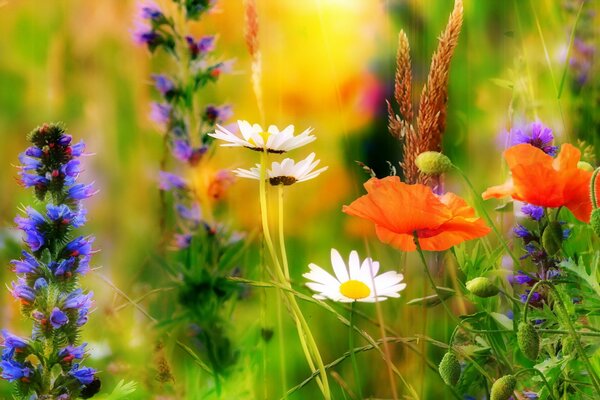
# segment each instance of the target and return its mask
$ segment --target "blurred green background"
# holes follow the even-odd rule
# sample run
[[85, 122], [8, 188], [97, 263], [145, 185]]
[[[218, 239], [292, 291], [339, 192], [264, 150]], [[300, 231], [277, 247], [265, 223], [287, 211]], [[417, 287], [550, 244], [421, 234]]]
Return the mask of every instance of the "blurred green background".
[[[110, 391], [121, 378], [140, 383], [135, 399], [201, 399], [212, 384], [209, 376], [194, 366], [193, 360], [124, 297], [144, 299], [138, 304], [159, 320], [173, 311], [175, 301], [157, 257], [159, 206], [156, 178], [162, 150], [160, 128], [148, 120], [149, 104], [155, 96], [149, 74], [173, 68], [162, 56], [153, 57], [132, 43], [131, 32], [136, 2], [128, 0], [9, 0], [0, 2], [0, 168], [0, 265], [0, 281], [8, 284], [13, 278], [8, 262], [19, 255], [20, 239], [12, 221], [20, 205], [32, 203], [32, 194], [15, 184], [17, 156], [26, 146], [26, 133], [43, 122], [63, 121], [76, 140], [83, 138], [93, 156], [84, 159], [83, 181], [95, 181], [100, 193], [88, 201], [89, 221], [83, 231], [96, 236], [95, 270], [82, 283], [95, 292], [96, 308], [82, 334], [92, 350], [89, 363], [100, 370], [104, 389]], [[266, 112], [268, 123], [314, 128], [318, 140], [295, 157], [314, 151], [329, 170], [317, 179], [290, 188], [286, 204], [289, 252], [294, 283], [300, 289], [309, 261], [329, 269], [329, 249], [334, 246], [347, 255], [352, 248], [381, 261], [383, 269], [401, 269], [408, 285], [401, 299], [382, 303], [386, 324], [405, 337], [421, 333], [446, 342], [452, 329], [440, 310], [405, 305], [406, 301], [430, 293], [416, 260], [374, 241], [372, 227], [342, 214], [340, 208], [362, 193], [361, 183], [368, 178], [353, 161], [362, 160], [383, 176], [388, 173], [387, 160], [397, 165], [402, 147], [387, 134], [385, 98], [391, 98], [398, 30], [405, 29], [411, 44], [415, 101], [427, 75], [429, 63], [454, 2], [445, 0], [345, 0], [283, 1], [259, 0], [260, 38], [263, 55]], [[540, 118], [563, 142], [581, 137], [598, 142], [598, 84], [589, 81], [577, 86], [575, 73], [566, 67], [566, 56], [579, 2], [545, 0], [517, 1], [466, 1], [463, 29], [451, 68], [445, 152], [470, 175], [478, 190], [502, 180], [503, 133], [514, 124]], [[234, 74], [224, 76], [206, 94], [207, 101], [233, 104], [235, 119], [259, 120], [249, 77], [250, 63], [243, 38], [244, 12], [240, 0], [219, 0], [217, 10], [190, 28], [195, 35], [218, 33], [218, 53], [236, 60]], [[255, 289], [238, 303], [233, 321], [235, 345], [242, 350], [237, 369], [225, 383], [224, 398], [275, 398], [280, 396], [278, 334], [267, 345], [267, 374], [261, 373], [258, 317], [261, 292]], [[257, 188], [254, 182], [238, 181], [225, 195], [222, 219], [239, 231], [253, 232], [259, 229]], [[422, 398], [446, 397], [445, 386], [423, 359], [399, 345], [392, 345], [394, 363]], [[302, 304], [327, 362], [346, 352], [347, 331], [330, 313]], [[378, 399], [391, 397], [384, 363], [375, 352], [359, 354], [365, 392]], [[284, 334], [289, 385], [300, 382], [309, 375], [291, 320], [286, 321]], [[31, 327], [20, 320], [18, 305], [6, 290], [0, 294], [0, 325], [25, 335]], [[220, 147], [213, 163], [214, 168], [246, 167], [256, 162], [252, 155]], [[578, 27], [592, 26], [587, 38], [597, 50], [598, 16], [579, 19]], [[247, 276], [257, 278], [259, 245], [255, 245], [244, 266]], [[452, 287], [457, 268], [450, 261], [438, 273], [439, 282]], [[294, 395], [294, 399], [319, 398], [314, 382]], [[441, 357], [442, 349], [417, 344], [435, 364]], [[450, 175], [445, 188], [468, 196], [464, 187]], [[344, 380], [353, 381], [349, 362], [335, 368]], [[0, 380], [0, 399], [10, 399], [10, 384]], [[364, 320], [360, 324], [375, 337], [380, 337], [378, 329]], [[361, 303], [359, 310], [374, 317], [375, 307]], [[583, 12], [594, 11], [594, 2], [589, 1]], [[564, 70], [566, 78], [558, 96]]]

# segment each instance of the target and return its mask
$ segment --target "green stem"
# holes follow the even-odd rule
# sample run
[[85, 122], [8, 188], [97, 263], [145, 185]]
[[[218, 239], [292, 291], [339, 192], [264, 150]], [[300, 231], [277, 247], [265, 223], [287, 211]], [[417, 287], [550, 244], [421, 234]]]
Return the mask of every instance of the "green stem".
[[590, 193], [593, 209], [597, 209], [598, 208], [596, 194], [595, 186], [596, 186], [595, 182], [598, 174], [600, 171], [600, 167], [599, 167], [594, 170], [590, 183]]
[[479, 209], [499, 240], [505, 251], [509, 254], [516, 266], [520, 265], [520, 260], [514, 255], [510, 249], [491, 218], [487, 212], [483, 203], [481, 199], [481, 195], [476, 192], [474, 187], [469, 179], [465, 173], [461, 169], [456, 166], [454, 166], [455, 169], [463, 179], [472, 193], [475, 200], [479, 205]]
[[[299, 307], [293, 294], [286, 291], [281, 294], [286, 300], [294, 318], [298, 332], [299, 339], [301, 344], [311, 371], [315, 371], [315, 363], [321, 373], [317, 382], [326, 400], [331, 400], [331, 395], [328, 380], [324, 364], [316, 343], [308, 325]], [[273, 262], [275, 275], [279, 282], [287, 288], [291, 288], [290, 282], [286, 279], [276, 253], [271, 236], [268, 221], [267, 193], [266, 192], [268, 154], [266, 150], [261, 153], [261, 160], [259, 186], [260, 205], [264, 239]]]
[[283, 311], [281, 305], [281, 301], [277, 301], [277, 316], [278, 332], [278, 336], [280, 363], [280, 378], [282, 387], [283, 399], [287, 398], [287, 384], [286, 361], [286, 356], [285, 347], [283, 326], [282, 315]]
[[284, 214], [283, 210], [284, 198], [284, 185], [278, 185], [278, 220], [279, 240], [281, 256], [283, 261], [284, 273], [287, 280], [290, 281], [290, 277], [289, 268], [286, 249], [285, 245], [284, 228]]
[[356, 301], [352, 302], [350, 315], [349, 340], [349, 348], [353, 370], [358, 394], [360, 399], [363, 399], [362, 390], [360, 379], [360, 375], [358, 365], [356, 359], [354, 344], [354, 313]]
[[551, 386], [550, 386], [543, 373], [537, 369], [533, 368], [527, 368], [518, 371], [513, 375], [516, 377], [524, 373], [528, 372], [532, 372], [536, 374], [543, 380], [544, 384], [548, 390], [549, 392], [550, 399], [554, 398], [554, 393]]

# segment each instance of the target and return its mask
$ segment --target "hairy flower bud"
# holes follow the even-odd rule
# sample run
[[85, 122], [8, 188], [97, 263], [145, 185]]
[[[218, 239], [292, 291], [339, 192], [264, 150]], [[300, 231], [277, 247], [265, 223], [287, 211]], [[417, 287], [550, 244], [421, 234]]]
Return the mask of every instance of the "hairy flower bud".
[[523, 354], [529, 359], [533, 361], [537, 359], [539, 353], [540, 343], [540, 339], [538, 334], [536, 330], [532, 324], [525, 322], [520, 322], [517, 333], [517, 339], [518, 345]]
[[461, 373], [461, 368], [456, 356], [449, 350], [444, 356], [439, 364], [438, 369], [440, 375], [445, 383], [450, 386], [454, 386], [458, 383]]
[[498, 294], [499, 290], [497, 286], [491, 282], [491, 280], [485, 277], [477, 277], [467, 282], [466, 285], [467, 290], [477, 296], [482, 298], [486, 298], [494, 296]]
[[563, 236], [563, 232], [561, 224], [557, 221], [551, 221], [546, 227], [542, 235], [542, 244], [547, 253], [552, 256], [559, 252], [562, 247]]
[[593, 230], [596, 234], [596, 235], [600, 236], [600, 209], [594, 209], [591, 214], [590, 224]]
[[515, 389], [517, 383], [516, 378], [512, 375], [507, 375], [500, 378], [493, 383], [491, 390], [491, 395], [490, 400], [508, 400], [512, 395]]
[[429, 175], [438, 175], [444, 173], [448, 171], [452, 168], [452, 163], [450, 159], [445, 155], [439, 152], [430, 151], [426, 151], [418, 155], [415, 160], [416, 165], [422, 173]]

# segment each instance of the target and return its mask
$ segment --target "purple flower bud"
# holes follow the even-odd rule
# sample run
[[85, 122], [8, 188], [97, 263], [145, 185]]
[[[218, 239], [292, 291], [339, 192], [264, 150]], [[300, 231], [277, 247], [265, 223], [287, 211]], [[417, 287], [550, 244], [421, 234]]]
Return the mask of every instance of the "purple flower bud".
[[181, 204], [177, 204], [176, 209], [181, 218], [196, 223], [200, 222], [201, 218], [201, 210], [197, 204], [191, 205], [193, 206], [189, 208]]
[[171, 118], [171, 114], [172, 108], [169, 104], [161, 103], [157, 103], [153, 102], [151, 105], [150, 119], [159, 124], [165, 124], [169, 122]]
[[191, 36], [186, 36], [185, 38], [187, 42], [189, 51], [192, 58], [197, 58], [198, 56], [202, 56], [214, 50], [215, 38], [214, 36], [205, 36], [201, 38], [197, 41]]
[[43, 176], [30, 174], [23, 171], [19, 171], [20, 180], [21, 184], [26, 187], [32, 187], [42, 185], [46, 185], [50, 182], [49, 181], [46, 177]]
[[189, 247], [191, 243], [192, 236], [188, 234], [175, 234], [174, 237], [174, 246], [178, 249], [184, 249]]
[[43, 153], [41, 149], [35, 146], [30, 146], [32, 147], [27, 148], [25, 152], [25, 155], [31, 157], [35, 157], [39, 158], [42, 157]]
[[96, 238], [92, 237], [87, 237], [79, 236], [67, 244], [62, 251], [71, 257], [77, 257], [81, 255], [85, 256], [91, 254], [92, 250], [92, 244]]
[[39, 266], [38, 262], [32, 255], [25, 251], [22, 251], [23, 260], [11, 260], [10, 262], [13, 266], [14, 272], [19, 274], [22, 273], [34, 273]]
[[98, 190], [93, 190], [93, 182], [89, 184], [78, 184], [72, 187], [68, 191], [68, 196], [75, 200], [82, 200], [90, 197], [98, 193]]
[[67, 134], [64, 134], [60, 136], [57, 141], [58, 144], [63, 146], [67, 146], [71, 143], [72, 139], [72, 136]]
[[172, 80], [163, 75], [157, 74], [153, 74], [151, 77], [154, 79], [156, 88], [163, 96], [167, 96], [172, 93], [173, 93], [175, 89], [175, 85]]
[[76, 144], [71, 146], [71, 153], [73, 157], [78, 157], [82, 155], [85, 150], [85, 144], [83, 140], [80, 141], [80, 142]]
[[80, 161], [76, 159], [72, 159], [61, 167], [61, 172], [65, 175], [71, 177], [76, 177], [79, 175], [80, 171]]
[[140, 18], [145, 19], [151, 20], [157, 22], [161, 20], [164, 16], [158, 5], [152, 1], [147, 1], [139, 5], [139, 12]]
[[5, 329], [1, 329], [1, 334], [4, 339], [3, 347], [13, 349], [21, 349], [27, 347], [28, 343], [26, 339], [20, 337], [10, 333]]
[[21, 278], [18, 278], [17, 282], [12, 282], [12, 289], [9, 289], [11, 293], [14, 297], [23, 301], [31, 303], [35, 300], [36, 293], [32, 288], [28, 286], [25, 280]]
[[159, 187], [161, 190], [184, 189], [187, 187], [185, 180], [178, 176], [164, 171], [159, 171]]
[[544, 215], [544, 208], [530, 204], [524, 204], [526, 205], [522, 206], [521, 210], [524, 214], [537, 221], [540, 221]]
[[50, 322], [54, 329], [57, 329], [63, 326], [68, 323], [69, 320], [66, 314], [61, 310], [57, 307], [55, 307], [52, 311], [50, 317]]
[[75, 215], [67, 205], [63, 204], [56, 206], [49, 203], [46, 207], [47, 211], [47, 215], [50, 220], [55, 222], [60, 221], [66, 223], [70, 223], [75, 216]]
[[31, 156], [26, 155], [26, 153], [20, 153], [18, 158], [22, 165], [20, 168], [25, 171], [32, 171], [36, 170], [40, 167], [42, 166], [42, 162], [37, 158], [29, 157]]
[[92, 304], [92, 300], [93, 292], [89, 292], [88, 294], [83, 294], [82, 289], [76, 289], [76, 290], [67, 295], [64, 301], [63, 305], [63, 309], [80, 309], [84, 308], [87, 309], [91, 308]]
[[34, 283], [33, 289], [37, 292], [42, 289], [48, 287], [48, 283], [43, 277], [39, 277]]
[[531, 234], [531, 233], [528, 229], [523, 226], [519, 224], [514, 228], [513, 227], [513, 231], [516, 236], [520, 238], [528, 238]]
[[232, 117], [233, 113], [231, 105], [224, 105], [219, 107], [211, 105], [208, 105], [205, 110], [204, 118], [208, 123], [213, 124], [217, 123], [221, 124], [228, 120], [228, 119]]
[[85, 355], [85, 348], [87, 345], [87, 343], [83, 343], [83, 344], [79, 346], [75, 346], [69, 345], [62, 349], [58, 352], [58, 356], [64, 361], [70, 362], [75, 359], [82, 360]]
[[81, 384], [85, 385], [89, 385], [94, 380], [94, 376], [97, 371], [93, 369], [88, 367], [80, 367], [79, 364], [74, 364], [72, 368], [69, 372], [69, 374], [78, 380]]
[[20, 379], [25, 377], [29, 377], [31, 373], [31, 370], [20, 363], [14, 360], [4, 360], [0, 363], [0, 367], [2, 370], [1, 377], [7, 381], [12, 382]]

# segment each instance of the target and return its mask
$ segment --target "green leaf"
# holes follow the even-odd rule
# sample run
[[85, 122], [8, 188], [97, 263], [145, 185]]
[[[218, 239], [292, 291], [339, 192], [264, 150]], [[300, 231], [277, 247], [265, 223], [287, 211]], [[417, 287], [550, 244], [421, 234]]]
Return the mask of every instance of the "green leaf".
[[492, 312], [490, 314], [498, 324], [507, 330], [512, 331], [513, 329], [513, 321], [510, 319], [505, 315], [500, 313]]
[[494, 210], [500, 212], [512, 212], [514, 209], [514, 204], [511, 200], [510, 202], [505, 203], [495, 208]]
[[437, 287], [437, 290], [440, 292], [441, 298], [436, 294], [410, 300], [405, 304], [410, 305], [423, 305], [427, 307], [433, 307], [440, 304], [447, 299], [451, 297], [455, 294], [455, 291], [452, 289], [444, 287]]
[[564, 261], [560, 263], [560, 266], [574, 273], [579, 277], [585, 281], [592, 290], [600, 297], [600, 285], [598, 281], [598, 267], [600, 260], [600, 252], [595, 252], [593, 260], [589, 267], [590, 271], [588, 272], [586, 266], [582, 265], [581, 258], [579, 265], [570, 259]]
[[100, 400], [124, 400], [128, 399], [128, 396], [134, 392], [137, 388], [137, 383], [133, 381], [125, 383], [125, 381], [121, 379], [111, 394], [98, 396], [94, 397]]

